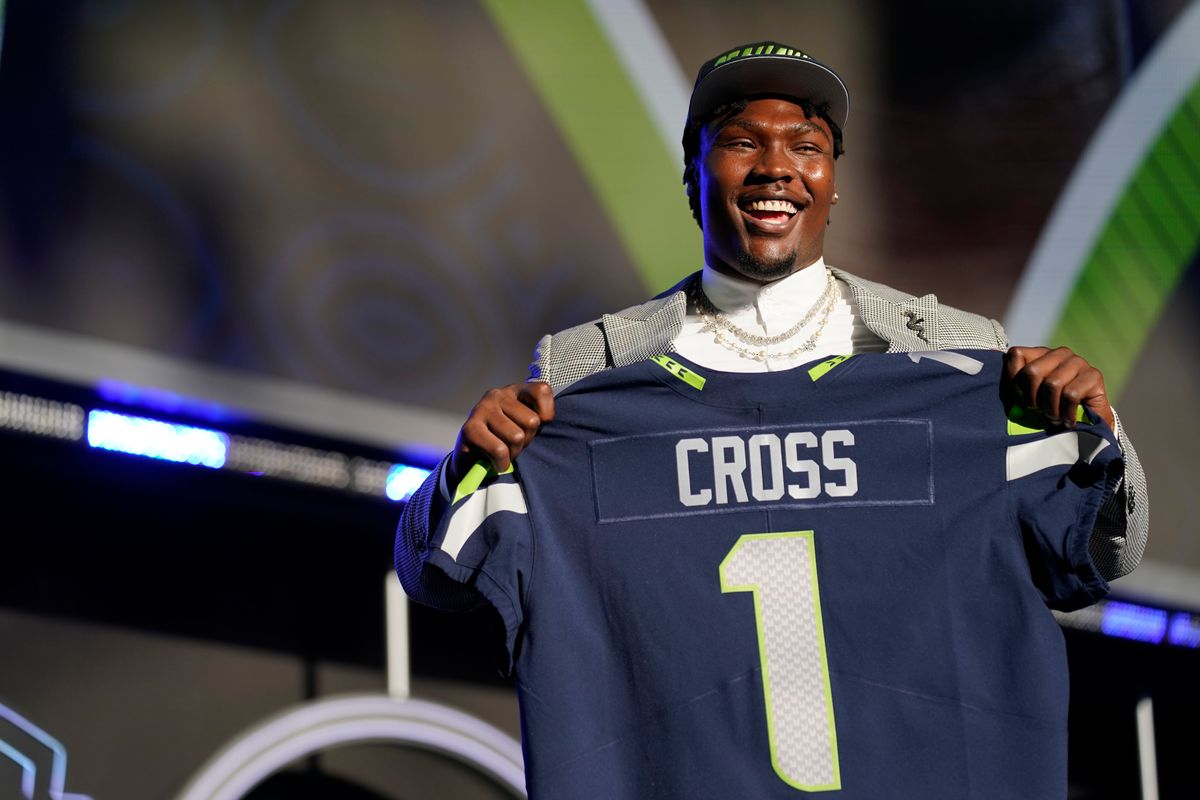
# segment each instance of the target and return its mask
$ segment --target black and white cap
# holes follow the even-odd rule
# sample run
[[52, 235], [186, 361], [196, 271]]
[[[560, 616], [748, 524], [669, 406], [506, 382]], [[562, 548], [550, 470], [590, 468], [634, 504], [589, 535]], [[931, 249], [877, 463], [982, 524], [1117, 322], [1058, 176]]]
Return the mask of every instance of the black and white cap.
[[827, 105], [829, 116], [840, 128], [844, 128], [849, 110], [849, 96], [845, 84], [834, 70], [799, 50], [776, 42], [764, 41], [738, 47], [708, 61], [699, 70], [689, 105], [688, 123], [703, 117], [722, 104], [752, 95], [763, 94], [780, 94], [808, 101], [818, 106]]

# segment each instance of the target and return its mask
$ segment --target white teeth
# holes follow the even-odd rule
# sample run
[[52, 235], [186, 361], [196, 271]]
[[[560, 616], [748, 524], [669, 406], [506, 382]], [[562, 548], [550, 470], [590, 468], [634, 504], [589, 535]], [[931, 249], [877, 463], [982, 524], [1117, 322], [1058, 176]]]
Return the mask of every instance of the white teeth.
[[794, 204], [789, 201], [783, 200], [759, 200], [751, 202], [748, 206], [748, 211], [775, 212], [785, 212], [791, 215], [797, 214], [797, 210]]

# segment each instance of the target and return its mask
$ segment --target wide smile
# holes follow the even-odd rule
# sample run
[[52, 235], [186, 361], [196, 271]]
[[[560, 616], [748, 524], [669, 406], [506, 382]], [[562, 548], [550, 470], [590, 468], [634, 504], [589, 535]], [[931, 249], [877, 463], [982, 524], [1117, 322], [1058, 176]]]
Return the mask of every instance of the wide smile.
[[749, 228], [763, 232], [778, 233], [783, 232], [791, 227], [792, 222], [802, 209], [793, 201], [786, 199], [744, 199], [738, 202], [738, 207]]

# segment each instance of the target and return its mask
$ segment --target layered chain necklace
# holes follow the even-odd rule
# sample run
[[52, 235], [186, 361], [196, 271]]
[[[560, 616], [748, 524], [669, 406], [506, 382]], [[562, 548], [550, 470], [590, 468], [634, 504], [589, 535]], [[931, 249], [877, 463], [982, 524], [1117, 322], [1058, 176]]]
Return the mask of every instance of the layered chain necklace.
[[[760, 336], [735, 325], [728, 316], [715, 307], [704, 292], [698, 279], [693, 283], [690, 294], [706, 331], [712, 331], [717, 343], [744, 358], [765, 362], [770, 358], [785, 360], [813, 350], [832, 313], [838, 294], [833, 276], [827, 272], [826, 286], [823, 293], [803, 317], [789, 329], [775, 336]], [[797, 347], [786, 352], [772, 353], [767, 349], [786, 343], [797, 335], [820, 311], [820, 320], [814, 332]]]

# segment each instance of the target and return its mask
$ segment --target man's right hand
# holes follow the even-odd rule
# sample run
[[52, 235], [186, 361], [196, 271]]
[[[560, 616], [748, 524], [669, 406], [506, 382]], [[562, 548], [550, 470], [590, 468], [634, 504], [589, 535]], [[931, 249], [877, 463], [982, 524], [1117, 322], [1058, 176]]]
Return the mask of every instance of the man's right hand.
[[459, 434], [455, 449], [447, 465], [447, 484], [452, 492], [469, 469], [478, 461], [488, 461], [498, 471], [504, 471], [533, 439], [541, 425], [554, 419], [554, 400], [551, 386], [543, 382], [529, 382], [494, 388], [486, 392], [470, 413]]

